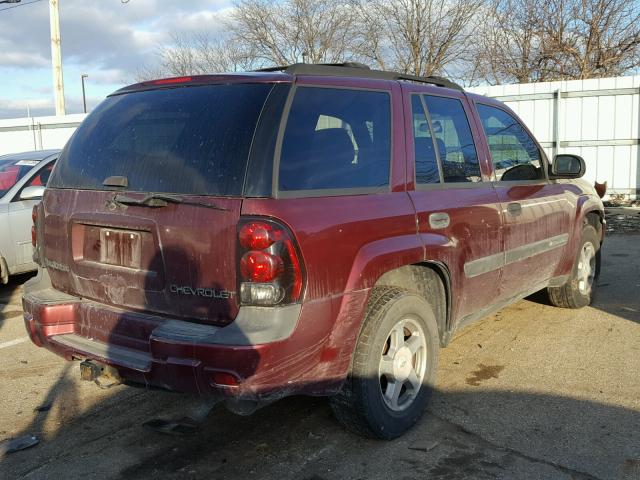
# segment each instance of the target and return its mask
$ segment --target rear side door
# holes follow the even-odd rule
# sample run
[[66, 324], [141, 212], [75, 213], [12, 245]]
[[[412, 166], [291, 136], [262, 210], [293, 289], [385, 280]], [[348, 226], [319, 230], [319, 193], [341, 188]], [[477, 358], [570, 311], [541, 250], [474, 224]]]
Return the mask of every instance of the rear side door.
[[414, 85], [403, 85], [405, 106], [407, 112], [406, 135], [408, 166], [408, 191], [416, 210], [419, 233], [425, 246], [425, 259], [443, 259], [450, 271], [452, 287], [452, 317], [460, 319], [462, 323], [480, 317], [496, 300], [500, 281], [502, 247], [500, 203], [489, 178], [487, 166], [483, 165], [476, 146], [479, 134], [470, 115], [470, 106], [462, 93], [448, 91], [445, 95], [440, 88], [427, 88]]
[[504, 227], [505, 263], [499, 296], [504, 299], [534, 292], [544, 287], [555, 271], [562, 257], [564, 248], [568, 240], [572, 209], [561, 186], [550, 182], [547, 177], [547, 161], [541, 149], [524, 125], [513, 113], [499, 105], [476, 103], [480, 123], [484, 132], [493, 171], [493, 183], [501, 204]]

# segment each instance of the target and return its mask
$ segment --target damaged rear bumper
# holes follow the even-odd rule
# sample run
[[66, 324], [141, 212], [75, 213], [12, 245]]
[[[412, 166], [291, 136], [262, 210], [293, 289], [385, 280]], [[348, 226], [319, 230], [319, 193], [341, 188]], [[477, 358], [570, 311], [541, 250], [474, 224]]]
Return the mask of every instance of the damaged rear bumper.
[[303, 307], [298, 304], [281, 307], [241, 307], [235, 321], [224, 327], [205, 325], [153, 315], [137, 313], [82, 299], [55, 290], [51, 285], [46, 269], [40, 269], [37, 277], [25, 284], [23, 303], [25, 324], [32, 341], [69, 360], [93, 360], [114, 367], [123, 379], [177, 391], [221, 395], [256, 400], [272, 396], [309, 368], [309, 359], [301, 355], [294, 363], [290, 357], [290, 342], [300, 341], [292, 338]]

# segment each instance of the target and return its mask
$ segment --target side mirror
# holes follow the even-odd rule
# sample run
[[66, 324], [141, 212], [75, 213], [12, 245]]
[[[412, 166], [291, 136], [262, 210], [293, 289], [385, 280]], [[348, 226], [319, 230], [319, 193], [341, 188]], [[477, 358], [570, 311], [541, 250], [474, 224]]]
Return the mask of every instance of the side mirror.
[[568, 154], [557, 154], [554, 158], [551, 168], [551, 172], [550, 177], [553, 179], [563, 179], [580, 178], [586, 173], [586, 165], [584, 159], [578, 155]]
[[21, 191], [19, 199], [23, 201], [26, 200], [38, 200], [42, 199], [45, 190], [45, 186], [30, 186], [25, 188]]

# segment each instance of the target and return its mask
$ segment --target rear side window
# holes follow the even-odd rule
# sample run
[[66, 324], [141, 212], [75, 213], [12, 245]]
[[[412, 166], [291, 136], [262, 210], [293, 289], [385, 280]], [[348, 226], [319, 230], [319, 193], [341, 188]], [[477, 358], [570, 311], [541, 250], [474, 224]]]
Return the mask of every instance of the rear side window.
[[510, 181], [545, 179], [540, 152], [535, 142], [520, 123], [512, 116], [503, 110], [478, 103], [477, 108], [488, 143], [492, 158], [493, 166], [497, 181]]
[[390, 96], [385, 92], [300, 86], [297, 90], [289, 113], [281, 150], [279, 172], [279, 191], [287, 191], [383, 187], [389, 184], [391, 141]]
[[416, 95], [412, 95], [412, 107], [415, 155], [415, 170], [416, 182], [419, 184], [425, 184], [440, 183], [439, 169], [435, 149], [434, 141], [420, 96]]
[[424, 95], [425, 100], [440, 158], [445, 183], [466, 182], [481, 182], [481, 176], [477, 153], [468, 120], [462, 104], [459, 99]]
[[66, 147], [51, 178], [50, 187], [104, 190], [103, 181], [109, 176], [125, 176], [128, 180], [129, 190], [174, 193], [227, 196], [238, 195], [242, 193], [247, 160], [258, 118], [272, 85], [268, 84], [233, 84], [221, 85], [192, 86], [137, 92], [109, 97], [84, 120]]

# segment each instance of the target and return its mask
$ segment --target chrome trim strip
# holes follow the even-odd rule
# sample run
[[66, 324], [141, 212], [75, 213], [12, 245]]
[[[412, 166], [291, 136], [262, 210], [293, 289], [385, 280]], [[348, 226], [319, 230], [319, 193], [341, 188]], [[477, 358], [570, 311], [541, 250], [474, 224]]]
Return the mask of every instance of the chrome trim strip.
[[566, 233], [517, 247], [509, 250], [483, 257], [465, 263], [464, 267], [465, 277], [472, 278], [496, 270], [510, 264], [544, 253], [565, 245], [568, 243], [569, 235]]
[[564, 245], [568, 242], [569, 234], [563, 234], [542, 240], [511, 249], [505, 252], [505, 265], [517, 262], [549, 251]]
[[500, 252], [500, 253], [487, 256], [465, 263], [464, 268], [466, 278], [471, 278], [502, 268], [505, 264], [504, 257], [505, 259], [505, 252]]

